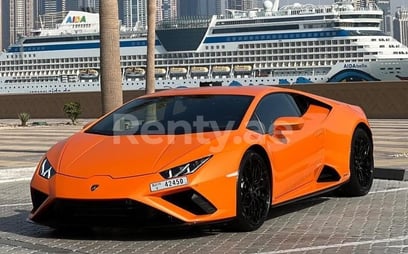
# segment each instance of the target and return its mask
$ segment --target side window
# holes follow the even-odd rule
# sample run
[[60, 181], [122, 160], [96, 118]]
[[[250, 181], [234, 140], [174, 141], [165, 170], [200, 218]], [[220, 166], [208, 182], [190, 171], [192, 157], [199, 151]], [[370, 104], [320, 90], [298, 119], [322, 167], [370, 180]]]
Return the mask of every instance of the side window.
[[273, 123], [277, 118], [285, 116], [301, 116], [301, 113], [295, 101], [291, 95], [284, 93], [274, 93], [266, 96], [260, 101], [255, 111], [256, 116], [253, 116], [252, 119], [258, 118], [263, 128], [263, 133], [271, 133], [272, 129]]
[[303, 95], [295, 94], [290, 95], [292, 96], [298, 107], [301, 113], [301, 115], [304, 115], [308, 109], [311, 103], [311, 100]]

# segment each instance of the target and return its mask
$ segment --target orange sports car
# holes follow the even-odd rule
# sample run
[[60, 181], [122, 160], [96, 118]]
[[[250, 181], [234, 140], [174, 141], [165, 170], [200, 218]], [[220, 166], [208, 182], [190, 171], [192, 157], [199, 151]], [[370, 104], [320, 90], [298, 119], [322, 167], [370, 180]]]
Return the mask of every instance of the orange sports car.
[[359, 196], [367, 194], [373, 182], [373, 141], [368, 121], [362, 109], [355, 106], [295, 90], [264, 86], [244, 87], [214, 87], [168, 90], [137, 98], [95, 121], [76, 134], [52, 147], [40, 161], [31, 182], [31, 195], [33, 208], [28, 218], [35, 222], [53, 227], [76, 226], [103, 226], [122, 225], [139, 227], [181, 224], [227, 223], [236, 230], [243, 231], [255, 230], [263, 224], [271, 207], [336, 189], [338, 193], [348, 196]]

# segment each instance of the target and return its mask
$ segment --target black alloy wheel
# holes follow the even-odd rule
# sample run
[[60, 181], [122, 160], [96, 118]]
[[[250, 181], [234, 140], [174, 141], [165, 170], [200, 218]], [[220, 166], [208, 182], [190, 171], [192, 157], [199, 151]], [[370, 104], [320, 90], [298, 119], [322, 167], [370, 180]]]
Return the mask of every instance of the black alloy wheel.
[[233, 227], [239, 231], [252, 231], [258, 229], [263, 224], [267, 217], [271, 203], [271, 180], [269, 167], [267, 165], [264, 158], [259, 154], [254, 151], [250, 150], [245, 153], [240, 165], [237, 187], [237, 215]]
[[357, 128], [354, 132], [351, 145], [350, 162], [350, 179], [348, 183], [341, 187], [341, 191], [344, 195], [349, 196], [362, 196], [367, 194], [371, 188], [373, 182], [374, 174], [373, 172], [374, 168], [373, 149], [373, 145], [372, 140], [369, 135], [365, 130], [361, 128]]

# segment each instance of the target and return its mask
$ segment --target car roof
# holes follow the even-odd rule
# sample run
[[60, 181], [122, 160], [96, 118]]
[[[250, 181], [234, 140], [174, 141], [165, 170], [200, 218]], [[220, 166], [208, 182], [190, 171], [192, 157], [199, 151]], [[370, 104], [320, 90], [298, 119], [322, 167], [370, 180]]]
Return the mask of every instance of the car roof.
[[202, 94], [209, 95], [223, 94], [230, 95], [248, 95], [257, 96], [266, 94], [272, 92], [283, 92], [294, 91], [291, 89], [287, 89], [271, 86], [256, 85], [258, 86], [226, 86], [208, 87], [186, 88], [180, 88], [165, 90], [160, 91], [152, 94], [146, 95], [147, 97], [156, 96], [164, 96], [187, 95], [204, 95]]

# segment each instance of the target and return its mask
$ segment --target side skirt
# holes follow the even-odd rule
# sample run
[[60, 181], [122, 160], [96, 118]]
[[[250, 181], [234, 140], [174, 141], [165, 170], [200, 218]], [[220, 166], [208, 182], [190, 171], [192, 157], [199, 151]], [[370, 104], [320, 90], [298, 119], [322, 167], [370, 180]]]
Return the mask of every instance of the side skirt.
[[285, 205], [292, 203], [294, 203], [298, 201], [321, 195], [325, 193], [327, 193], [337, 189], [343, 185], [345, 183], [339, 183], [339, 184], [329, 188], [319, 191], [303, 196], [290, 200], [282, 202], [283, 203], [273, 204], [270, 206], [273, 208]]

